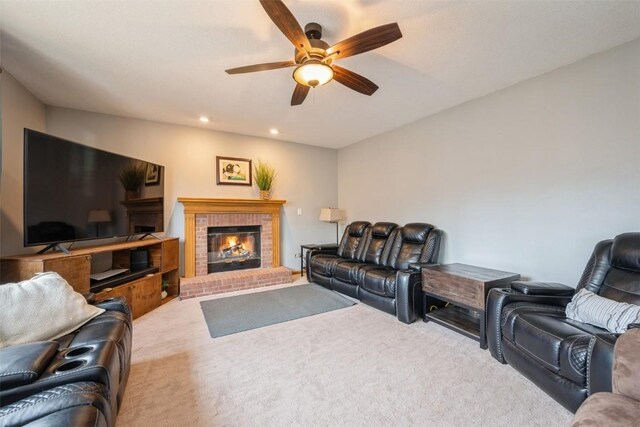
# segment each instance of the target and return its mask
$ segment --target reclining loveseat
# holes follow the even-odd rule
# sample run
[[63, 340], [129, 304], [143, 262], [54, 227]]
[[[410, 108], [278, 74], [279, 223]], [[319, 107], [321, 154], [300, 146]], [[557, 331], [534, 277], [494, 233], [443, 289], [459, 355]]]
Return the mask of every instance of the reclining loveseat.
[[0, 348], [0, 426], [39, 425], [95, 425], [114, 426], [128, 378], [131, 361], [132, 329], [132, 317], [125, 300], [121, 298], [112, 298], [94, 304], [106, 311], [91, 320], [75, 331], [51, 341], [37, 341]]
[[306, 273], [309, 281], [350, 296], [388, 313], [395, 315], [404, 323], [410, 323], [422, 316], [421, 281], [421, 268], [437, 264], [442, 231], [429, 224], [423, 223], [412, 223], [401, 227], [394, 223], [386, 222], [379, 222], [373, 225], [368, 222], [358, 221], [347, 225], [339, 245], [330, 248], [324, 245], [322, 249], [308, 251]]
[[487, 301], [487, 339], [491, 355], [502, 363], [508, 363], [570, 411], [575, 412], [582, 402], [591, 394], [611, 391], [613, 349], [619, 335], [597, 326], [569, 318], [566, 314], [566, 306], [572, 301], [572, 297], [582, 289], [593, 292], [604, 301], [614, 301], [640, 305], [640, 232], [619, 234], [615, 239], [601, 241], [596, 245], [576, 289], [562, 284], [541, 282], [513, 282], [510, 289], [493, 288], [489, 293]]

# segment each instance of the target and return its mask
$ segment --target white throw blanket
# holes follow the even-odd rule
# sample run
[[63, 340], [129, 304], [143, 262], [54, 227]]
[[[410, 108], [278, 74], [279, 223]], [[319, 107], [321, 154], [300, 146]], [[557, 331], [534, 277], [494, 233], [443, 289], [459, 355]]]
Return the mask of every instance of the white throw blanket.
[[60, 337], [75, 330], [98, 315], [102, 314], [105, 310], [88, 304], [82, 295], [74, 291], [72, 287], [58, 274], [53, 272], [39, 273], [32, 279], [16, 283], [0, 285], [0, 348], [28, 342], [50, 340]]

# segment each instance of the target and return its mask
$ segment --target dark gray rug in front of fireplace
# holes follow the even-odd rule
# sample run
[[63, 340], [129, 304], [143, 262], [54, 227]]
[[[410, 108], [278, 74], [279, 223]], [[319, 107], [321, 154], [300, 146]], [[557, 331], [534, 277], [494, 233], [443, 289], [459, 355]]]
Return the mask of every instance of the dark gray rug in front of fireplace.
[[352, 306], [354, 302], [332, 291], [315, 284], [308, 284], [267, 291], [204, 301], [200, 303], [211, 337], [215, 338], [262, 327]]

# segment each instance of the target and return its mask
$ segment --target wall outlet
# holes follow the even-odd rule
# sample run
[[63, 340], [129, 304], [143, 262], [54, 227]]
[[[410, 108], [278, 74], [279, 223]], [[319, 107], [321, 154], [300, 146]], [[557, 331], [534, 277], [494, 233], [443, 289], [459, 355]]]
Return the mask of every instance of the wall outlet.
[[297, 214], [298, 216], [302, 215], [302, 209], [300, 208], [297, 209]]
[[300, 258], [301, 254], [300, 256], [300, 253], [296, 252], [294, 255], [294, 258]]

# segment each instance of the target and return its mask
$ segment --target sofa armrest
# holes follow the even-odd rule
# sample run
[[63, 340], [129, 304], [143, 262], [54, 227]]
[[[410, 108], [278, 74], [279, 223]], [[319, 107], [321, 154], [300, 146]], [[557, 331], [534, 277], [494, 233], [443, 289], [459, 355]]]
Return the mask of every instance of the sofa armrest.
[[94, 305], [97, 307], [102, 308], [108, 311], [118, 311], [128, 315], [131, 320], [131, 314], [130, 309], [124, 297], [112, 297], [106, 299], [95, 302]]
[[305, 272], [309, 281], [311, 281], [311, 274], [310, 270], [311, 262], [310, 262], [312, 257], [318, 255], [322, 254], [331, 255], [337, 255], [338, 246], [334, 244], [328, 244], [326, 245], [318, 245], [319, 248], [317, 249], [308, 250], [306, 253], [305, 266]]
[[329, 244], [314, 244], [313, 247], [314, 250], [333, 250], [337, 251], [338, 247], [338, 244], [335, 244], [331, 243]]
[[591, 338], [587, 354], [587, 394], [590, 395], [599, 392], [612, 392], [612, 377], [614, 350], [615, 344], [620, 334], [597, 334]]
[[417, 271], [421, 271], [422, 268], [427, 268], [434, 267], [439, 265], [439, 263], [434, 263], [427, 262], [423, 263], [410, 263], [409, 265], [409, 269]]
[[417, 318], [422, 316], [421, 312], [422, 300], [422, 278], [420, 270], [406, 269], [408, 270], [399, 270], [396, 274], [396, 310], [397, 318], [401, 321], [408, 324], [414, 322]]
[[59, 343], [52, 341], [39, 341], [7, 347], [0, 349], [0, 389], [8, 389], [28, 384], [35, 382], [55, 356], [59, 347]]
[[87, 292], [89, 293], [83, 293], [82, 295], [85, 299], [88, 304], [94, 304], [95, 302], [95, 293], [91, 292]]
[[503, 308], [509, 304], [517, 302], [528, 302], [534, 304], [540, 304], [559, 307], [565, 307], [571, 300], [571, 296], [539, 295], [533, 295], [521, 293], [512, 289], [504, 288], [494, 288], [489, 291], [486, 306], [486, 330], [488, 347], [492, 356], [501, 363], [505, 363], [502, 353], [501, 343], [502, 335], [502, 326], [501, 317]]
[[573, 296], [575, 289], [563, 284], [550, 282], [535, 282], [515, 281], [511, 283], [511, 288], [521, 293], [529, 295], [543, 295], [566, 296]]

